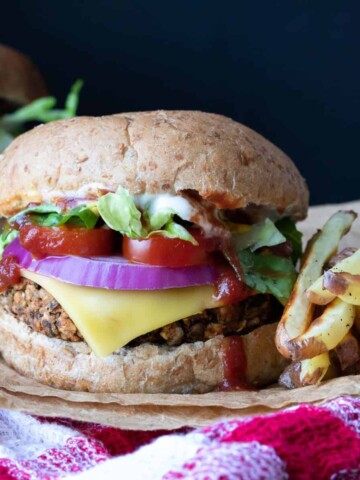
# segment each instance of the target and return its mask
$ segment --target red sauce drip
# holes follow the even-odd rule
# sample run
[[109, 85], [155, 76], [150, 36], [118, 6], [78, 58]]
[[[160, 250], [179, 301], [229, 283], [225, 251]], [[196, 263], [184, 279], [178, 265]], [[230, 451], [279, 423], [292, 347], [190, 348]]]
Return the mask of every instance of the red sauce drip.
[[16, 257], [10, 256], [9, 257], [3, 258], [0, 262], [0, 292], [4, 291], [20, 282], [20, 268], [17, 262]]
[[223, 356], [224, 378], [223, 383], [220, 385], [219, 389], [223, 391], [244, 390], [249, 390], [250, 388], [246, 381], [246, 368], [247, 364], [242, 337], [240, 336], [229, 336], [224, 339], [223, 344]]
[[223, 266], [215, 287], [216, 288], [215, 299], [219, 301], [224, 305], [233, 304], [243, 300], [247, 298], [253, 294], [253, 290], [244, 283], [240, 281], [235, 271], [229, 266]]

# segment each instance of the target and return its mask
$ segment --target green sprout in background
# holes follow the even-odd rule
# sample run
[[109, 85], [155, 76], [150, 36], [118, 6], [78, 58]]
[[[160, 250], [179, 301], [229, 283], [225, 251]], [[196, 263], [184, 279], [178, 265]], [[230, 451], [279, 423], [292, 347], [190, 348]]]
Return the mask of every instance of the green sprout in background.
[[28, 122], [37, 122], [46, 123], [57, 120], [74, 117], [77, 111], [80, 91], [83, 85], [83, 80], [77, 80], [72, 86], [69, 93], [66, 98], [65, 102], [64, 109], [58, 109], [54, 108], [57, 102], [56, 98], [51, 96], [38, 99], [12, 113], [3, 115], [0, 119], [0, 153], [11, 143], [14, 138], [25, 130], [25, 124]]

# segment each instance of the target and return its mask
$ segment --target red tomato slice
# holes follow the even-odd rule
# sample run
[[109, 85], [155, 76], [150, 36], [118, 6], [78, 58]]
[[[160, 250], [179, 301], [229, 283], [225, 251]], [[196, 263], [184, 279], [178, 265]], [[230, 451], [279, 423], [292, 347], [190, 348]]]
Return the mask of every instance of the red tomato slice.
[[21, 245], [32, 253], [35, 257], [42, 257], [52, 255], [66, 255], [87, 256], [108, 255], [112, 253], [114, 249], [115, 239], [115, 232], [111, 230], [102, 228], [97, 228], [90, 230], [83, 228], [72, 228], [64, 226], [60, 227], [48, 227], [32, 225], [25, 225], [20, 228], [20, 241]]
[[191, 233], [197, 241], [199, 245], [194, 245], [187, 241], [179, 239], [173, 239], [158, 235], [151, 236], [147, 239], [141, 240], [123, 237], [123, 256], [133, 262], [159, 266], [172, 267], [176, 268], [204, 264], [212, 262], [210, 253], [218, 248], [218, 242], [211, 239], [205, 239], [203, 235], [198, 231], [191, 231]]

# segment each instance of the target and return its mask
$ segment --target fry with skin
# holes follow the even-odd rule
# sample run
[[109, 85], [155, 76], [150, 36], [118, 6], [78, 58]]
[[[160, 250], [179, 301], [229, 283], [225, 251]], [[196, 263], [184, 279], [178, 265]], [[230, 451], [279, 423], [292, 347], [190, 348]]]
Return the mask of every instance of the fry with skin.
[[323, 275], [319, 278], [307, 289], [306, 294], [311, 302], [320, 305], [324, 305], [330, 303], [337, 295], [344, 301], [353, 304], [360, 305], [360, 276], [358, 275], [360, 271], [360, 248], [351, 255], [345, 258], [330, 269]]
[[346, 303], [339, 299], [336, 299], [330, 303], [321, 316], [314, 320], [306, 332], [298, 337], [290, 341], [291, 358], [295, 361], [312, 358], [335, 348], [352, 328], [355, 318], [355, 306]]
[[324, 353], [313, 358], [291, 363], [280, 376], [279, 381], [280, 385], [290, 388], [296, 388], [320, 383], [327, 372], [330, 365], [330, 358], [328, 353]]
[[321, 276], [306, 290], [306, 295], [310, 302], [317, 305], [325, 305], [329, 303], [336, 298], [336, 295], [325, 289], [323, 285], [323, 276]]
[[356, 213], [351, 211], [339, 211], [332, 216], [326, 223], [321, 231], [314, 235], [309, 242], [305, 252], [304, 259], [295, 285], [278, 326], [275, 339], [277, 347], [280, 353], [287, 358], [291, 358], [293, 347], [289, 341], [305, 333], [312, 320], [314, 308], [314, 305], [305, 294], [306, 290], [321, 276], [324, 265], [337, 249], [341, 238], [347, 233], [356, 217]]
[[337, 265], [345, 259], [349, 257], [354, 254], [357, 250], [357, 248], [352, 247], [348, 247], [343, 249], [337, 253], [328, 261], [327, 265], [328, 269], [330, 269]]
[[345, 302], [353, 305], [360, 306], [360, 275], [346, 272], [326, 272], [324, 276], [324, 285], [327, 289], [333, 293], [336, 291], [339, 298]]

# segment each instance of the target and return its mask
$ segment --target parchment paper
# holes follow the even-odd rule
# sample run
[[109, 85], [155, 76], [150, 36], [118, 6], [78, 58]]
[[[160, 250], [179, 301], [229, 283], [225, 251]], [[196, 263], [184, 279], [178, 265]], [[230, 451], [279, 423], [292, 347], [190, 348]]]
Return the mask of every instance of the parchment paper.
[[[0, 408], [14, 409], [42, 416], [62, 417], [105, 424], [123, 428], [148, 430], [159, 429], [174, 429], [186, 426], [203, 426], [220, 419], [270, 413], [283, 408], [305, 402], [318, 403], [343, 395], [360, 395], [360, 375], [343, 377], [324, 382], [318, 386], [306, 387], [294, 390], [288, 390], [277, 385], [257, 391], [239, 392], [217, 392], [199, 395], [157, 394], [97, 394], [85, 392], [73, 392], [55, 389], [26, 378], [17, 373], [0, 360]], [[333, 212], [339, 209], [354, 209], [360, 216], [360, 201], [344, 204], [312, 207], [307, 220], [299, 224], [306, 240], [319, 228]], [[360, 219], [354, 223], [353, 229], [343, 241], [341, 245], [360, 247]]]

